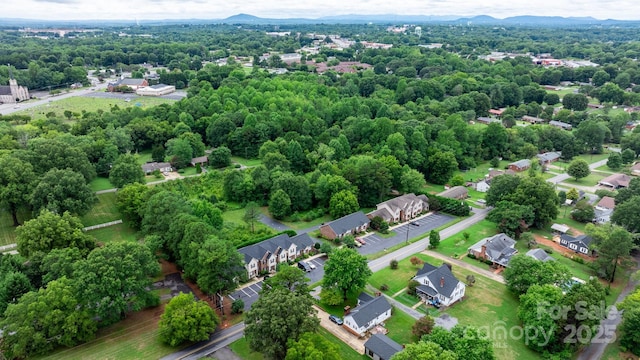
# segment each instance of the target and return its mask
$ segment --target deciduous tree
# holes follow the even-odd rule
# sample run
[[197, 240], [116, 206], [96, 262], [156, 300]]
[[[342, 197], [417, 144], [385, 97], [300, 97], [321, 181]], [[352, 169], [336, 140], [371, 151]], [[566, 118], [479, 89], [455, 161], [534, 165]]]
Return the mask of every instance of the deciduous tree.
[[364, 288], [368, 279], [372, 274], [369, 268], [365, 257], [361, 255], [355, 250], [346, 248], [341, 248], [333, 251], [325, 264], [325, 272], [323, 280], [323, 288], [336, 288], [341, 292], [346, 302], [348, 291], [357, 292]]
[[27, 205], [30, 201], [30, 197], [35, 184], [36, 177], [31, 164], [8, 154], [4, 156], [0, 156], [0, 184], [0, 204], [4, 204], [11, 214], [14, 226], [20, 225], [17, 216], [18, 209]]
[[333, 195], [330, 200], [329, 205], [329, 212], [334, 219], [339, 218], [357, 211], [360, 209], [357, 198], [351, 191], [343, 190]]
[[188, 294], [180, 293], [179, 295], [171, 299], [166, 306], [158, 324], [160, 340], [169, 345], [175, 347], [187, 341], [193, 342], [207, 340], [212, 332], [213, 333], [219, 321], [213, 309], [204, 301], [197, 301], [192, 294]]
[[95, 194], [86, 183], [82, 175], [69, 169], [60, 170], [56, 169], [52, 169], [43, 176], [33, 191], [31, 203], [36, 214], [44, 209], [60, 214], [67, 211], [73, 214], [83, 215], [90, 210], [96, 200]]
[[340, 360], [341, 358], [338, 347], [324, 338], [313, 333], [305, 333], [301, 335], [298, 341], [294, 341], [290, 340], [287, 345], [288, 347], [285, 360]]
[[585, 161], [581, 159], [573, 160], [569, 166], [567, 171], [569, 175], [573, 177], [577, 180], [589, 176], [590, 172], [589, 164]]
[[271, 196], [269, 203], [269, 210], [273, 217], [277, 219], [282, 219], [291, 213], [291, 201], [288, 195], [281, 189], [277, 189]]
[[109, 173], [109, 181], [117, 188], [121, 188], [126, 185], [136, 183], [144, 184], [144, 173], [140, 165], [139, 165], [137, 156], [132, 154], [122, 154], [115, 161]]

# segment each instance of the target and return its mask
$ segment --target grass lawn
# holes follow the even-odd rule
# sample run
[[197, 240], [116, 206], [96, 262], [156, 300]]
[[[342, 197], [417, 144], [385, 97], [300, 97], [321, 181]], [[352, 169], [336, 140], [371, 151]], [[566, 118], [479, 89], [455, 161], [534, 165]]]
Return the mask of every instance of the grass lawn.
[[553, 93], [556, 94], [561, 98], [562, 98], [567, 94], [573, 94], [575, 90], [577, 90], [580, 88], [578, 87], [568, 87], [560, 90], [545, 90], [549, 93]]
[[94, 179], [88, 184], [92, 191], [98, 191], [110, 189], [115, 188], [110, 182], [108, 178], [101, 177], [97, 177]]
[[[409, 281], [415, 276], [417, 271], [422, 267], [422, 265], [416, 266], [412, 265], [409, 257], [399, 262], [397, 269], [393, 270], [388, 266], [374, 273], [369, 279], [369, 283], [377, 289], [379, 289], [384, 284], [388, 285], [388, 290], [382, 292], [387, 295], [392, 296], [407, 287]], [[424, 261], [428, 259], [427, 255], [419, 254], [414, 255]], [[410, 305], [414, 305], [418, 301], [413, 301]]]
[[127, 225], [123, 223], [99, 229], [89, 231], [88, 234], [96, 238], [96, 240], [100, 242], [105, 244], [111, 242], [133, 242], [138, 239], [137, 232], [133, 229]]
[[426, 193], [435, 194], [439, 193], [443, 191], [444, 191], [444, 185], [437, 185], [428, 183], [420, 190]]
[[[338, 353], [340, 354], [340, 358], [346, 360], [357, 360], [370, 359], [362, 354], [360, 354], [325, 329], [320, 327], [316, 334], [338, 347]], [[230, 349], [237, 355], [244, 360], [263, 360], [264, 358], [262, 354], [250, 350], [245, 336], [229, 345]]]
[[[489, 336], [494, 343], [495, 357], [500, 360], [515, 359], [538, 359], [539, 355], [527, 348], [522, 340], [518, 340], [514, 338], [500, 338], [502, 328], [508, 330], [520, 324], [517, 317], [518, 299], [508, 291], [505, 285], [496, 282], [478, 274], [453, 266], [453, 273], [459, 279], [465, 279], [467, 275], [473, 274], [476, 280], [474, 286], [466, 288], [465, 297], [463, 301], [443, 311], [451, 316], [456, 317], [461, 325], [470, 325], [489, 330]], [[423, 258], [435, 266], [440, 266], [443, 262], [426, 256]]]
[[178, 171], [178, 173], [182, 175], [183, 176], [191, 176], [198, 175], [196, 167], [190, 167], [192, 166], [185, 168]]
[[[567, 206], [560, 206], [558, 212], [558, 216], [553, 222], [555, 223], [567, 225], [583, 233], [584, 233], [586, 225], [585, 223], [578, 222], [571, 218], [571, 210], [574, 208]], [[539, 233], [544, 236], [546, 236], [551, 239], [550, 235], [552, 232], [550, 228], [551, 223], [548, 228], [543, 232], [535, 231], [533, 232]]]
[[[15, 227], [13, 226], [13, 222], [11, 214], [7, 211], [3, 209], [0, 209], [0, 246], [2, 246], [15, 243]], [[18, 211], [18, 221], [22, 224], [26, 221], [31, 219], [31, 212], [24, 210]]]
[[116, 193], [106, 193], [97, 195], [98, 202], [96, 202], [91, 210], [85, 215], [80, 218], [84, 226], [91, 226], [121, 219], [121, 216], [116, 206], [115, 200], [116, 198]]
[[36, 357], [36, 359], [63, 359], [67, 360], [82, 359], [158, 359], [177, 350], [160, 342], [158, 338], [158, 328], [157, 324], [160, 316], [163, 312], [163, 306], [160, 306], [131, 314], [123, 321], [103, 329], [98, 332], [96, 339], [84, 344], [68, 349], [63, 349], [43, 357]]
[[596, 186], [599, 181], [610, 175], [610, 174], [603, 173], [594, 171], [592, 171], [591, 174], [584, 178], [582, 178], [576, 181], [575, 178], [570, 178], [564, 181], [563, 184], [568, 184], [582, 186]]
[[498, 232], [496, 225], [488, 220], [485, 219], [466, 229], [465, 232], [469, 233], [470, 235], [469, 239], [465, 241], [462, 233], [448, 239], [442, 240], [436, 251], [448, 256], [458, 256], [466, 254], [469, 247], [484, 238], [490, 236], [497, 234]]
[[34, 119], [44, 119], [46, 114], [50, 112], [56, 113], [59, 117], [63, 117], [64, 111], [68, 110], [74, 113], [80, 114], [84, 111], [89, 112], [95, 112], [99, 110], [110, 111], [111, 107], [116, 105], [120, 108], [127, 108], [135, 106], [139, 103], [144, 108], [155, 106], [166, 103], [175, 103], [175, 100], [166, 99], [154, 97], [138, 97], [132, 94], [132, 99], [129, 103], [121, 99], [113, 99], [99, 98], [80, 96], [72, 97], [37, 106], [16, 112], [17, 115], [27, 115]]
[[412, 333], [412, 327], [416, 320], [401, 310], [393, 308], [391, 318], [385, 321], [385, 326], [389, 331], [387, 335], [388, 336], [399, 344], [405, 344], [417, 342], [419, 340]]
[[[465, 181], [473, 182], [483, 178], [489, 173], [489, 169], [493, 168], [489, 162], [485, 162], [471, 169], [464, 171], [459, 170], [454, 172], [454, 176], [458, 175], [462, 175]], [[510, 162], [505, 160], [501, 160], [499, 166], [493, 169], [504, 169]]]
[[[287, 218], [281, 222], [287, 226], [295, 230], [301, 230], [309, 228], [314, 226], [318, 226], [324, 223], [329, 222], [333, 220], [329, 214], [325, 214], [324, 216], [314, 219], [310, 221], [292, 221]], [[265, 215], [270, 216], [268, 213], [268, 209], [265, 207], [263, 211]]]
[[144, 150], [144, 151], [137, 153], [138, 157], [138, 162], [140, 165], [153, 161], [152, 157], [152, 153], [151, 150]]
[[[601, 160], [608, 159], [609, 155], [609, 152], [605, 150], [602, 154], [583, 154], [573, 157], [572, 161], [576, 159], [580, 159], [584, 160], [588, 163], [591, 164]], [[553, 164], [556, 165], [567, 168], [571, 161], [568, 162], [561, 159]]]
[[250, 167], [257, 166], [262, 164], [262, 160], [258, 159], [247, 159], [240, 157], [236, 156], [232, 156], [231, 158], [232, 162], [238, 163], [245, 166]]

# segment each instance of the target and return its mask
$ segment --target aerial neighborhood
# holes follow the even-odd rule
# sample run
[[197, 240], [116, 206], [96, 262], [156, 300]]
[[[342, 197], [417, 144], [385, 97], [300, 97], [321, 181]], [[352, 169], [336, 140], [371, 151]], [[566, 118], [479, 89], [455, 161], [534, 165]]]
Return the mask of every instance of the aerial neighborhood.
[[[192, 3], [169, 0], [152, 7], [143, 1], [125, 15], [135, 19], [111, 19], [100, 2], [84, 13], [65, 2], [26, 0], [4, 4], [0, 24], [0, 350], [0, 359], [258, 359], [387, 360], [636, 359], [640, 354], [640, 289], [637, 284], [640, 256], [640, 46], [639, 22], [626, 17], [640, 13], [634, 2], [626, 5], [625, 20], [596, 20], [586, 5], [566, 16], [464, 17], [429, 15], [343, 15], [330, 5], [298, 4], [297, 17], [270, 19], [244, 13], [223, 18], [232, 5], [201, 2], [197, 14]], [[422, 10], [400, 2], [393, 7], [412, 14]], [[232, 7], [248, 12], [263, 5], [238, 3]], [[176, 4], [189, 21], [163, 8]], [[268, 11], [288, 13], [289, 2]], [[571, 5], [562, 0], [549, 13]], [[372, 7], [358, 0], [349, 6]]]

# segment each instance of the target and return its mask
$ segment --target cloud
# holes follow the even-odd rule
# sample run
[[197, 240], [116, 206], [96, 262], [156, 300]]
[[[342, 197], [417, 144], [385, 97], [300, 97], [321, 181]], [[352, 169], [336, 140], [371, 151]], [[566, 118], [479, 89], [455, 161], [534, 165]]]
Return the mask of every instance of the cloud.
[[32, 0], [36, 2], [47, 3], [66, 4], [78, 3], [78, 0]]

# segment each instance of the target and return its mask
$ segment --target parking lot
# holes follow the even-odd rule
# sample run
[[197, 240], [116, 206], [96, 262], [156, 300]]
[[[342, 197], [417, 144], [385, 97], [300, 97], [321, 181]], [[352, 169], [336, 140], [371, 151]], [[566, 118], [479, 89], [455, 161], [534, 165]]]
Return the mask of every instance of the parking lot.
[[361, 237], [366, 241], [366, 245], [357, 248], [358, 252], [364, 255], [374, 254], [385, 250], [393, 246], [401, 243], [418, 236], [422, 235], [426, 235], [432, 230], [448, 223], [456, 218], [445, 214], [433, 213], [420, 218], [415, 219], [411, 222], [418, 224], [419, 226], [408, 224], [404, 224], [392, 230], [397, 235], [387, 238], [383, 238], [376, 234], [372, 234], [367, 236]]
[[[245, 312], [249, 310], [254, 302], [258, 300], [259, 293], [263, 286], [263, 280], [253, 284], [239, 289], [230, 294], [229, 298], [233, 301], [240, 298], [244, 303]], [[324, 275], [324, 263], [326, 262], [326, 258], [322, 257], [316, 257], [316, 258], [304, 260], [306, 262], [314, 265], [316, 268], [306, 273], [306, 277], [310, 279], [308, 284], [313, 284], [319, 281], [321, 281]]]

